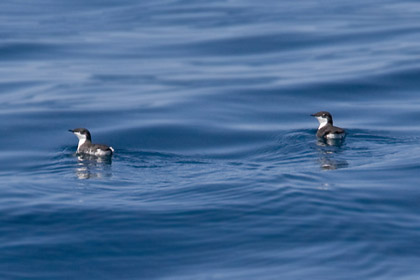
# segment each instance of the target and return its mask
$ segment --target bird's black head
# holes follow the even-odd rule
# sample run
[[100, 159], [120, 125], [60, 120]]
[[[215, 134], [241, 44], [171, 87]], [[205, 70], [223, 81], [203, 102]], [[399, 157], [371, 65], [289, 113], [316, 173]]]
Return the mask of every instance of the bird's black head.
[[82, 138], [87, 138], [85, 139], [91, 141], [91, 135], [89, 131], [85, 128], [75, 128], [77, 129], [68, 130], [71, 132], [76, 135], [79, 139]]
[[325, 111], [321, 111], [314, 114], [312, 114], [310, 115], [318, 119], [318, 121], [328, 121], [326, 122], [332, 125], [333, 123], [332, 115], [329, 112]]

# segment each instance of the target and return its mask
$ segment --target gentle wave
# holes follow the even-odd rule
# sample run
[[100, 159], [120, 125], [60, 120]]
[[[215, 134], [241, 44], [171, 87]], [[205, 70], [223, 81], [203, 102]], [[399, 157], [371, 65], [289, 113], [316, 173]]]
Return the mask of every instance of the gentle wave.
[[[264, 5], [253, 1], [158, 1], [139, 3], [132, 1], [44, 1], [38, 6], [12, 1], [1, 2], [0, 59], [0, 233], [0, 279], [116, 279], [278, 279], [279, 275], [288, 279], [415, 279], [419, 273], [418, 261], [419, 212], [417, 208], [420, 141], [418, 81], [418, 4], [413, 2], [375, 1], [369, 3], [308, 1], [289, 3], [267, 0]], [[110, 160], [75, 155], [78, 140], [66, 130], [76, 127], [88, 127], [95, 142], [114, 146], [115, 154]], [[333, 115], [335, 124], [346, 129], [347, 136], [343, 142], [319, 142], [315, 136], [318, 123], [309, 114], [328, 109]]]

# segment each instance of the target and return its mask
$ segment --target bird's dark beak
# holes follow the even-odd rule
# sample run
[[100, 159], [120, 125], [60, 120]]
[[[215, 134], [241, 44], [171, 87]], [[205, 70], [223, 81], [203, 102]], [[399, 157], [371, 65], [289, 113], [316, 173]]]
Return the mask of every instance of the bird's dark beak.
[[68, 130], [68, 131], [73, 133], [75, 132], [71, 129]]
[[317, 114], [312, 114], [309, 116], [315, 117], [316, 115]]

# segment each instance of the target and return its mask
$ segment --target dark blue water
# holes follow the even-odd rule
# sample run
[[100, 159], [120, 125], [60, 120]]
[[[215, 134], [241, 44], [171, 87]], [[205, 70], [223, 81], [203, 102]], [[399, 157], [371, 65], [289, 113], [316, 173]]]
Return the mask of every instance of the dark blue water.
[[[420, 279], [420, 245], [420, 3], [413, 1], [236, 1], [133, 1], [79, 1], [45, 0], [33, 2], [8, 0], [0, 2], [0, 279], [378, 279]], [[94, 142], [110, 144], [117, 150], [111, 161], [74, 156], [78, 141], [66, 129], [86, 126], [91, 130]], [[309, 114], [328, 109], [333, 114], [336, 124], [347, 129], [348, 135], [344, 142], [326, 145], [315, 140], [317, 122]]]

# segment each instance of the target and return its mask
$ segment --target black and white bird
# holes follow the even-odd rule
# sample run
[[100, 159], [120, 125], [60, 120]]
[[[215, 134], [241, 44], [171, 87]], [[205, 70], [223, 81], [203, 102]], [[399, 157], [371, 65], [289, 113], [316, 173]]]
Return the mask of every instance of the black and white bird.
[[113, 154], [114, 150], [113, 148], [106, 145], [98, 144], [92, 144], [91, 135], [89, 131], [85, 128], [75, 128], [77, 129], [69, 130], [71, 132], [78, 137], [79, 140], [77, 149], [77, 153], [80, 154], [85, 154], [97, 156], [110, 156]]
[[320, 111], [320, 112], [310, 115], [316, 118], [319, 122], [320, 126], [319, 124], [318, 130], [316, 136], [320, 138], [331, 139], [341, 139], [345, 137], [345, 130], [339, 127], [333, 126], [333, 121], [332, 117], [330, 113], [325, 111]]

